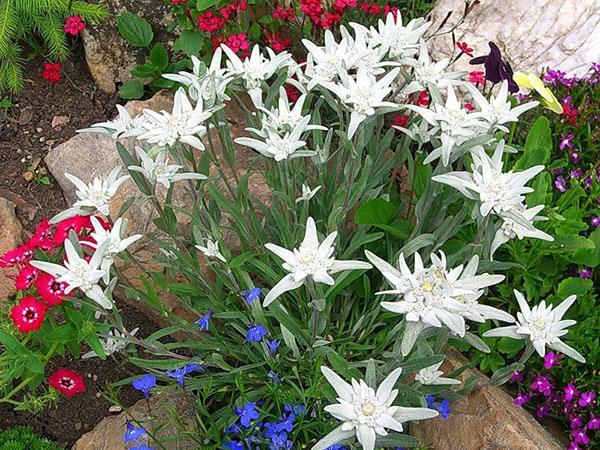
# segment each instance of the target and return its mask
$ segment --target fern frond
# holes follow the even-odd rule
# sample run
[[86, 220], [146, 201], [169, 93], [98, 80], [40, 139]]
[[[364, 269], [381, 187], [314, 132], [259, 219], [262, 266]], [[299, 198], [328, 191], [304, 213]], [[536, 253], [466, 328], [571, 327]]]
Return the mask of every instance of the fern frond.
[[50, 11], [64, 13], [68, 10], [68, 0], [18, 0], [16, 5], [18, 12], [23, 12], [27, 14], [39, 14], [46, 13]]
[[14, 9], [13, 0], [0, 0], [0, 55], [7, 53], [14, 37], [18, 29], [18, 25], [19, 21]]
[[19, 58], [13, 60], [0, 59], [0, 93], [9, 91], [13, 93], [19, 92], [23, 87], [23, 68], [21, 59]]
[[42, 16], [34, 16], [34, 23], [37, 30], [42, 37], [48, 49], [51, 56], [61, 58], [65, 58], [69, 53], [68, 43], [63, 30], [63, 22], [57, 15], [53, 14]]
[[97, 23], [107, 19], [109, 15], [107, 8], [103, 5], [92, 4], [82, 1], [76, 0], [72, 2], [69, 13], [71, 15], [79, 15], [87, 22], [93, 23]]

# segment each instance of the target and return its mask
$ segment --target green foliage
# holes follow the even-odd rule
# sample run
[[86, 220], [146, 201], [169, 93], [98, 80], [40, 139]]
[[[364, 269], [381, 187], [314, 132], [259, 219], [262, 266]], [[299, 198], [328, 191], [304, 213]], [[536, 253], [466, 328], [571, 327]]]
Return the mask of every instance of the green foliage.
[[57, 450], [60, 448], [47, 439], [40, 437], [29, 427], [15, 427], [0, 431], [0, 450]]
[[40, 42], [47, 52], [47, 57], [51, 60], [61, 60], [66, 58], [69, 53], [68, 41], [63, 29], [64, 18], [74, 15], [78, 15], [88, 23], [94, 23], [103, 20], [107, 17], [107, 12], [104, 6], [90, 4], [84, 1], [54, 0], [0, 0], [0, 92], [10, 92], [15, 93], [23, 88], [23, 63], [24, 59], [20, 42], [26, 42], [38, 47]]

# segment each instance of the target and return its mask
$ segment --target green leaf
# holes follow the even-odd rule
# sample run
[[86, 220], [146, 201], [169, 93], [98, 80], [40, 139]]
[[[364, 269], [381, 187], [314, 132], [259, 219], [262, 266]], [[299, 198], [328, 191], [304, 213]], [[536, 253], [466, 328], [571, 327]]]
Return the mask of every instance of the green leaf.
[[119, 97], [130, 100], [131, 99], [140, 99], [144, 94], [144, 88], [142, 84], [137, 80], [128, 80], [122, 84], [119, 90]]
[[370, 225], [389, 224], [394, 218], [397, 208], [389, 202], [381, 198], [376, 198], [360, 205], [355, 215], [355, 223], [362, 225]]
[[216, 2], [216, 0], [197, 0], [196, 7], [197, 11], [203, 11], [213, 6]]
[[133, 46], [140, 47], [148, 47], [152, 41], [154, 36], [150, 23], [143, 18], [129, 12], [121, 13], [117, 18], [117, 28], [122, 37]]
[[550, 124], [547, 118], [543, 117], [539, 117], [533, 125], [526, 139], [523, 155], [515, 162], [514, 170], [524, 170], [536, 165], [543, 165], [547, 164], [550, 158], [550, 154], [552, 149], [552, 141]]
[[182, 51], [188, 55], [199, 56], [201, 51], [204, 47], [206, 42], [202, 35], [199, 31], [195, 30], [184, 30], [174, 44], [173, 49], [178, 51]]
[[94, 334], [89, 334], [85, 339], [85, 341], [96, 354], [100, 359], [104, 360], [106, 359], [106, 355], [104, 351], [104, 349], [101, 342], [98, 337]]
[[149, 59], [159, 70], [162, 73], [169, 63], [169, 56], [167, 51], [162, 43], [156, 43], [151, 50]]
[[413, 448], [419, 446], [419, 439], [409, 435], [394, 432], [390, 432], [387, 436], [383, 437], [378, 437], [376, 443], [376, 447], [379, 448], [383, 447], [388, 448], [394, 447]]
[[566, 298], [571, 295], [576, 295], [580, 297], [590, 292], [593, 288], [593, 284], [592, 280], [586, 279], [582, 279], [574, 277], [570, 277], [561, 281], [557, 289], [557, 295], [562, 301]]
[[151, 78], [155, 76], [158, 70], [158, 68], [151, 62], [147, 64], [138, 65], [129, 72], [134, 76], [142, 78]]
[[497, 345], [498, 350], [510, 356], [513, 356], [523, 348], [525, 344], [523, 340], [508, 338], [503, 336], [498, 342], [498, 347]]

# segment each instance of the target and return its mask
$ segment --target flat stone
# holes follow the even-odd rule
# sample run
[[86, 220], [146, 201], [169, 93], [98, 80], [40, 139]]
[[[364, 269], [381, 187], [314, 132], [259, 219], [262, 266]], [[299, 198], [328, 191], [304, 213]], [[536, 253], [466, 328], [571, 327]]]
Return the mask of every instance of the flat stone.
[[[190, 427], [194, 427], [195, 401], [194, 396], [179, 391], [172, 390], [159, 394], [152, 395], [148, 401], [141, 400], [120, 414], [106, 417], [91, 431], [83, 435], [73, 446], [71, 450], [123, 450], [127, 448], [123, 441], [127, 420], [131, 421], [138, 427], [138, 423], [154, 436], [169, 450], [194, 450], [198, 448], [198, 444], [193, 440], [181, 435], [183, 431], [177, 423], [172, 418], [168, 408], [176, 410], [180, 419]], [[147, 436], [143, 436], [144, 442], [151, 447], [157, 446]]]
[[53, 116], [51, 124], [52, 129], [68, 124], [70, 120], [68, 116], [58, 115], [60, 116]]
[[[451, 413], [448, 419], [436, 418], [412, 424], [409, 432], [420, 439], [422, 444], [433, 450], [559, 450], [563, 447], [534, 418], [531, 414], [521, 407], [514, 405], [509, 394], [499, 387], [487, 387], [473, 391], [462, 400], [451, 404]], [[452, 350], [441, 368], [447, 373], [469, 364], [465, 357]], [[488, 378], [476, 369], [468, 369], [459, 378], [462, 382], [473, 375], [484, 381]]]
[[[488, 42], [492, 41], [496, 43], [510, 62], [515, 71], [530, 71], [538, 75], [546, 66], [581, 76], [587, 72], [591, 63], [600, 60], [600, 46], [597, 39], [600, 34], [600, 3], [596, 0], [501, 0], [485, 1], [480, 2], [455, 30], [456, 41], [466, 41], [474, 50], [475, 57], [489, 52]], [[448, 31], [460, 21], [465, 7], [465, 0], [438, 0], [431, 13], [431, 17], [435, 24], [430, 29], [435, 31], [450, 11], [454, 12], [441, 31]], [[433, 48], [432, 55], [437, 59], [447, 56], [453, 51], [449, 34], [444, 34], [433, 39]], [[454, 67], [467, 70], [482, 70], [468, 64], [470, 58], [463, 55]]]
[[[21, 224], [18, 219], [15, 212], [15, 204], [0, 196], [0, 255], [22, 244], [22, 238], [23, 232]], [[17, 271], [13, 268], [0, 268], [0, 301], [4, 301], [14, 290], [14, 280], [6, 277], [8, 276], [15, 275]]]

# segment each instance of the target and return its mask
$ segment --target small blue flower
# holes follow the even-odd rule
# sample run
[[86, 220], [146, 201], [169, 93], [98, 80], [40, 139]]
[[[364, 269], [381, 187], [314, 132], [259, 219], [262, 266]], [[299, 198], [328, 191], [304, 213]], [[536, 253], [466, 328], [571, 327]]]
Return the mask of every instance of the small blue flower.
[[212, 316], [213, 312], [209, 309], [205, 314], [198, 319], [195, 323], [199, 325], [199, 329], [200, 331], [207, 330], [208, 332], [209, 326], [209, 321]]
[[347, 449], [343, 446], [339, 444], [335, 444], [324, 450], [345, 450]]
[[141, 427], [137, 427], [130, 422], [128, 420], [126, 424], [127, 429], [124, 435], [124, 443], [132, 441], [139, 442], [140, 437], [146, 434], [146, 430]]
[[292, 449], [293, 442], [287, 439], [287, 433], [282, 432], [272, 436], [270, 439], [269, 450], [287, 450]]
[[289, 413], [293, 413], [296, 416], [302, 416], [306, 414], [306, 407], [303, 405], [293, 405], [288, 403], [284, 405], [284, 410]]
[[281, 382], [275, 373], [271, 370], [272, 371], [269, 371], [267, 375], [272, 379], [275, 384], [281, 384]]
[[246, 340], [249, 342], [260, 342], [262, 339], [262, 337], [268, 334], [268, 330], [264, 327], [260, 325], [250, 325], [250, 326], [246, 334]]
[[178, 383], [183, 389], [185, 380], [184, 381], [184, 376], [195, 371], [204, 372], [204, 368], [201, 364], [197, 363], [189, 363], [185, 365], [185, 366], [164, 372], [169, 376], [177, 380]]
[[244, 450], [244, 448], [240, 441], [235, 440], [228, 443], [223, 444], [223, 449], [236, 450]]
[[153, 375], [145, 374], [139, 378], [133, 380], [132, 384], [135, 389], [140, 391], [144, 394], [145, 398], [150, 398], [150, 389], [156, 386], [156, 377]]
[[449, 400], [444, 399], [439, 403], [435, 402], [435, 398], [431, 395], [429, 395], [424, 398], [426, 399], [428, 408], [438, 411], [443, 419], [447, 419], [450, 415], [451, 411], [449, 404]]
[[252, 304], [254, 301], [259, 299], [261, 294], [261, 289], [257, 287], [255, 287], [249, 290], [245, 290], [242, 292], [242, 296], [246, 301], [248, 304]]
[[236, 406], [235, 414], [240, 417], [240, 421], [243, 426], [249, 427], [252, 421], [260, 417], [259, 413], [255, 410], [256, 402], [249, 402], [242, 406]]
[[275, 353], [278, 348], [280, 344], [280, 340], [276, 339], [272, 340], [273, 341], [266, 340], [266, 343], [269, 349], [269, 354], [272, 355]]
[[435, 403], [435, 398], [432, 394], [425, 396], [425, 399], [428, 405], [428, 406], [434, 403]]

